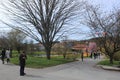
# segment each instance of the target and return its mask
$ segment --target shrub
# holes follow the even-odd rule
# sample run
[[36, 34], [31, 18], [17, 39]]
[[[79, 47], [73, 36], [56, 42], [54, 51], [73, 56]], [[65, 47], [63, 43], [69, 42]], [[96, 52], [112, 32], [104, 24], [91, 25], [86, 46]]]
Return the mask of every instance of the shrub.
[[114, 60], [116, 61], [120, 61], [120, 52], [116, 53], [114, 55]]

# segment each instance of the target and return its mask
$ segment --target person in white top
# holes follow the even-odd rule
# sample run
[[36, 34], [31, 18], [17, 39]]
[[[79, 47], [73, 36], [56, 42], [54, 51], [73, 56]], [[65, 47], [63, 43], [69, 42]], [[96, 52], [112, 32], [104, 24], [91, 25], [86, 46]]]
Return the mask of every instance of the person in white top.
[[7, 48], [6, 53], [7, 63], [11, 62], [10, 61], [10, 50], [8, 49]]

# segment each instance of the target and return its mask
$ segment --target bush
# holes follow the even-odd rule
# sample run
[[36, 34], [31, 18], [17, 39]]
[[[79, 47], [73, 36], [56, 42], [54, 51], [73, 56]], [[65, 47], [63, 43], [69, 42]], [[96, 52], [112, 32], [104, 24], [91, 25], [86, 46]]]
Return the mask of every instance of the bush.
[[116, 61], [120, 61], [120, 52], [116, 53], [114, 55], [114, 60]]
[[67, 60], [68, 59], [72, 59], [75, 60], [80, 57], [79, 54], [76, 54], [70, 53], [66, 55]]

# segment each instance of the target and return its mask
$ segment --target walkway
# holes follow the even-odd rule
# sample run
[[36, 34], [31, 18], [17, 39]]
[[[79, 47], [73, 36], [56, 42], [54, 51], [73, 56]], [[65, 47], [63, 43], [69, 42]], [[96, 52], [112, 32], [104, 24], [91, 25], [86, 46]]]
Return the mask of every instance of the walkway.
[[91, 59], [87, 59], [85, 60], [84, 61], [84, 62], [79, 61], [65, 64], [53, 67], [51, 67], [43, 69], [32, 69], [28, 68], [25, 70], [27, 74], [26, 76], [19, 76], [19, 66], [11, 65], [12, 64], [7, 64], [3, 65], [0, 60], [0, 80], [120, 80], [120, 72], [114, 71], [112, 71], [104, 70], [100, 68], [96, 68], [95, 65], [99, 60], [100, 59], [96, 60]]

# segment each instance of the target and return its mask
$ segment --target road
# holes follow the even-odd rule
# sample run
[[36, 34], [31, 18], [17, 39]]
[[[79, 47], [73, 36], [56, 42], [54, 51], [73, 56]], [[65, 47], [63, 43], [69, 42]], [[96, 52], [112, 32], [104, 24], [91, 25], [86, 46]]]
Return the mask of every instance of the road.
[[19, 66], [17, 66], [10, 64], [4, 64], [4, 66], [0, 60], [0, 80], [120, 80], [120, 72], [116, 71], [112, 71], [104, 70], [95, 66], [97, 62], [101, 61], [99, 59], [95, 60], [91, 59], [85, 59], [83, 63], [81, 60], [79, 61], [74, 62], [61, 65], [56, 66], [43, 69], [35, 69], [27, 68], [26, 67], [25, 72], [28, 74], [24, 76], [19, 76]]

